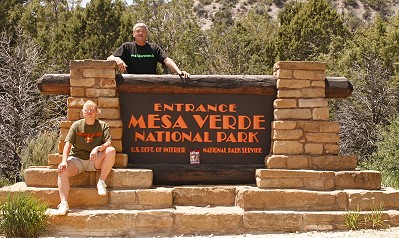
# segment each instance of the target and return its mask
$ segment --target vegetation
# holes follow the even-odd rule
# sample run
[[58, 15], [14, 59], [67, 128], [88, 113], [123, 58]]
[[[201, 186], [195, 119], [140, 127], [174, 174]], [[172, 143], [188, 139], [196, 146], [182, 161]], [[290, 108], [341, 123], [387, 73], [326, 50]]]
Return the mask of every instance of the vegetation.
[[365, 229], [380, 229], [384, 228], [384, 224], [382, 216], [383, 214], [384, 208], [382, 204], [378, 206], [373, 205], [370, 212], [368, 212], [362, 213], [362, 209], [358, 206], [353, 210], [348, 210], [344, 216], [345, 220], [345, 224], [348, 228], [352, 230]]
[[13, 195], [10, 194], [6, 202], [3, 203], [0, 207], [0, 229], [1, 233], [8, 237], [38, 237], [45, 229], [47, 221], [47, 216], [45, 213], [48, 207], [48, 206], [40, 202], [35, 198], [29, 195], [21, 193], [17, 193]]
[[[2, 0], [0, 4], [0, 28], [1, 34], [0, 57], [0, 104], [5, 105], [0, 112], [0, 175], [12, 182], [22, 180], [20, 172], [26, 165], [33, 163], [26, 160], [22, 151], [30, 142], [44, 133], [58, 128], [57, 124], [65, 112], [65, 96], [42, 96], [36, 89], [36, 79], [46, 73], [67, 73], [69, 69], [69, 60], [90, 58], [95, 59], [105, 59], [123, 42], [132, 40], [131, 32], [133, 24], [139, 21], [146, 22], [150, 30], [150, 40], [159, 44], [181, 68], [193, 74], [272, 74], [273, 64], [280, 60], [302, 60], [327, 62], [328, 76], [345, 76], [352, 82], [355, 88], [353, 95], [348, 99], [334, 100], [331, 115], [341, 124], [342, 154], [358, 154], [361, 167], [383, 170], [384, 185], [398, 186], [399, 174], [394, 162], [397, 157], [394, 144], [398, 137], [395, 130], [399, 107], [399, 37], [399, 15], [390, 9], [395, 9], [386, 1], [357, 0], [359, 1], [343, 0], [344, 9], [338, 8], [337, 1], [321, 0], [296, 1], [280, 0], [247, 1], [238, 8], [237, 1], [201, 0], [194, 5], [194, 0], [136, 0], [132, 6], [121, 0], [92, 0], [83, 8], [78, 0]], [[278, 18], [271, 17], [271, 8], [279, 8]], [[199, 23], [205, 18], [213, 23], [205, 26]], [[48, 143], [37, 139], [33, 147]], [[159, 67], [158, 73], [168, 73], [168, 69]], [[361, 8], [367, 10], [363, 13], [358, 13]], [[31, 153], [37, 149], [30, 148]]]

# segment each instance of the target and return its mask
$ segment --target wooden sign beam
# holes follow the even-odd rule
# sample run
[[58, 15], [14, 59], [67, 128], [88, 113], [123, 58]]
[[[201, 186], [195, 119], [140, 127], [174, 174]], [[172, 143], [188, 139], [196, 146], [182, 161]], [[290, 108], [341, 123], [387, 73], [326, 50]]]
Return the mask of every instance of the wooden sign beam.
[[[190, 79], [191, 83], [184, 83], [175, 75], [144, 75], [116, 74], [117, 92], [143, 92], [166, 93], [186, 93], [190, 94], [197, 93], [212, 93], [235, 94], [272, 95], [276, 95], [277, 91], [276, 86], [277, 78], [269, 75], [192, 75]], [[61, 94], [70, 95], [70, 74], [44, 74], [38, 81], [38, 87], [42, 94]], [[344, 77], [325, 77], [326, 89], [326, 98], [345, 98], [350, 96], [353, 90], [353, 85]]]

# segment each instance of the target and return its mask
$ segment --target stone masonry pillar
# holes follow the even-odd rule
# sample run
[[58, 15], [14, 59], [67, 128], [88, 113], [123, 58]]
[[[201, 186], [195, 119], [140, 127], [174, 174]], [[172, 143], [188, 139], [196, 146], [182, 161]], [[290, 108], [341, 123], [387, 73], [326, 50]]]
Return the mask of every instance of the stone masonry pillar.
[[[62, 155], [64, 145], [64, 141], [71, 125], [75, 121], [83, 118], [82, 111], [83, 105], [88, 100], [93, 100], [101, 111], [98, 118], [107, 122], [110, 127], [112, 142], [112, 146], [114, 146], [117, 152], [116, 161], [114, 167], [127, 167], [127, 154], [121, 154], [122, 150], [122, 123], [119, 108], [119, 99], [116, 91], [117, 87], [115, 78], [116, 72], [116, 65], [114, 61], [84, 60], [75, 60], [70, 62], [70, 95], [67, 102], [67, 120], [61, 122], [60, 127], [60, 138], [58, 150], [58, 157]], [[52, 159], [49, 156], [49, 161]]]
[[274, 103], [274, 120], [272, 123], [272, 143], [271, 154], [266, 157], [266, 167], [269, 169], [303, 169], [326, 170], [352, 170], [356, 168], [357, 160], [355, 156], [339, 156], [339, 123], [329, 121], [329, 109], [327, 100], [325, 96], [325, 74], [326, 64], [318, 62], [277, 62], [274, 67], [274, 74], [277, 78], [277, 97]]

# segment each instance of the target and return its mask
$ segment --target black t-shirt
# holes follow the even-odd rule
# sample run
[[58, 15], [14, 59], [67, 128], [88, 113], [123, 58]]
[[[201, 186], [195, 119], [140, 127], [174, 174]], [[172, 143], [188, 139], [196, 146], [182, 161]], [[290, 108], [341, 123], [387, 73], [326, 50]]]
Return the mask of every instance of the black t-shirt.
[[113, 54], [113, 56], [119, 57], [126, 63], [127, 67], [127, 74], [156, 74], [156, 68], [157, 62], [163, 63], [167, 56], [163, 50], [155, 43], [147, 43], [143, 46], [138, 45], [134, 42], [124, 42]]

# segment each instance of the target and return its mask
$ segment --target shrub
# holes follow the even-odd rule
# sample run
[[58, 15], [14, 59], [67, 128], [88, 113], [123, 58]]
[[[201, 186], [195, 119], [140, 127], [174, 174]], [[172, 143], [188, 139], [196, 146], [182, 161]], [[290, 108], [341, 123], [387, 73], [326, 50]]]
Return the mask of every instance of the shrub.
[[3, 234], [7, 237], [38, 237], [45, 229], [47, 222], [47, 218], [46, 211], [48, 206], [32, 196], [21, 193], [17, 193], [12, 195], [10, 193], [6, 202], [0, 206], [0, 229]]
[[56, 131], [50, 132], [44, 132], [39, 134], [36, 138], [31, 140], [26, 148], [22, 150], [21, 154], [22, 162], [22, 171], [28, 168], [33, 165], [37, 166], [44, 165], [48, 165], [48, 155], [57, 151], [58, 135]]
[[8, 179], [1, 175], [0, 178], [0, 188], [11, 184], [11, 183]]
[[396, 188], [399, 188], [399, 117], [395, 117], [390, 120], [390, 124], [385, 131], [381, 133], [380, 140], [376, 143], [377, 147], [376, 152], [372, 156], [373, 158], [371, 163], [365, 163], [363, 166], [369, 169], [374, 169], [382, 172], [382, 183], [384, 186], [388, 186]]

